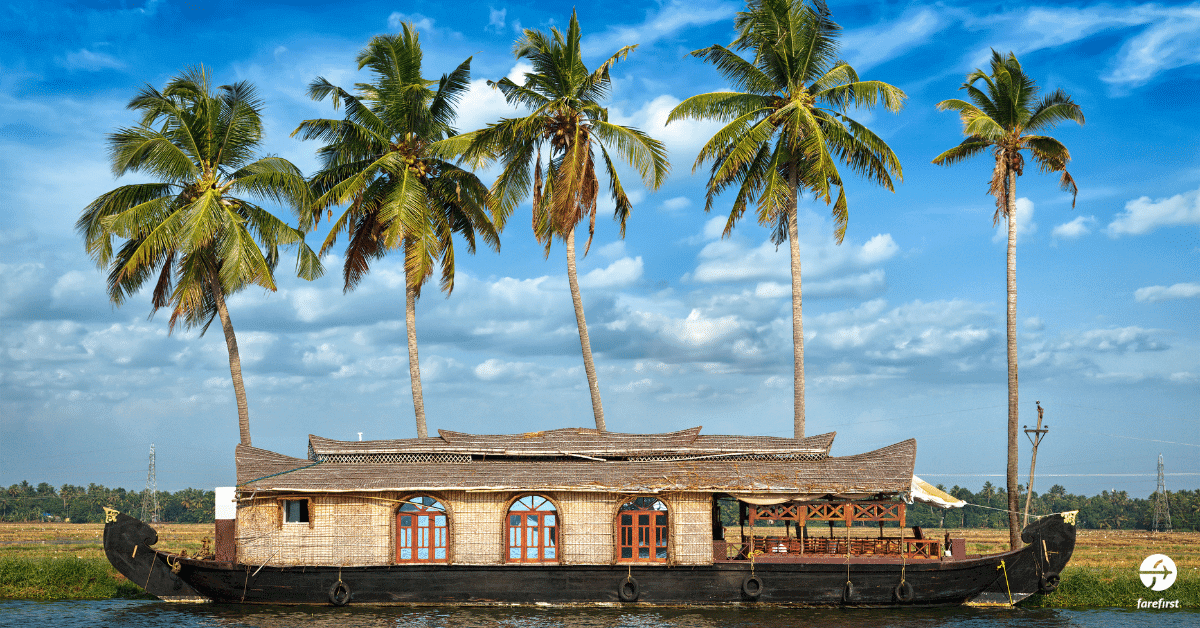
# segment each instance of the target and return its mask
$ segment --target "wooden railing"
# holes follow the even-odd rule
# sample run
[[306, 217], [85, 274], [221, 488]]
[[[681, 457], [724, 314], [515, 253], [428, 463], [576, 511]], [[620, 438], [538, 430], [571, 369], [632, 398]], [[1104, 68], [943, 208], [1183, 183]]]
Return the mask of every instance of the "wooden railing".
[[[941, 559], [941, 542], [936, 539], [897, 538], [893, 537], [875, 538], [805, 538], [801, 547], [801, 540], [796, 538], [775, 537], [753, 538], [752, 549], [760, 560], [768, 561], [773, 557], [810, 555], [815, 556], [845, 555], [858, 556], [902, 556], [912, 559]], [[747, 559], [747, 554], [744, 548], [751, 547], [750, 542], [740, 543], [714, 542], [714, 560]]]
[[752, 526], [759, 521], [792, 521], [803, 527], [808, 521], [831, 521], [844, 522], [847, 527], [856, 522], [873, 522], [878, 523], [891, 522], [898, 523], [901, 528], [905, 526], [906, 505], [902, 502], [878, 501], [845, 501], [843, 502], [824, 502], [788, 503], [773, 505], [753, 505], [749, 507], [749, 521]]

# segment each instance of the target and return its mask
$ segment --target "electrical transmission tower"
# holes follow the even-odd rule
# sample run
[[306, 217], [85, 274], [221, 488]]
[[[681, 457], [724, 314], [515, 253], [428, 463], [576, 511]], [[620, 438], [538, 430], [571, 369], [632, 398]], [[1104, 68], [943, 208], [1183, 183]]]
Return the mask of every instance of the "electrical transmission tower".
[[155, 523], [159, 521], [159, 507], [157, 497], [156, 468], [156, 457], [153, 443], [150, 448], [147, 481], [145, 490], [143, 494], [143, 498], [141, 510], [141, 520], [145, 522]]
[[1155, 497], [1155, 505], [1152, 529], [1153, 532], [1170, 532], [1172, 528], [1167, 495], [1165, 487], [1164, 465], [1161, 453], [1158, 459], [1158, 482]]

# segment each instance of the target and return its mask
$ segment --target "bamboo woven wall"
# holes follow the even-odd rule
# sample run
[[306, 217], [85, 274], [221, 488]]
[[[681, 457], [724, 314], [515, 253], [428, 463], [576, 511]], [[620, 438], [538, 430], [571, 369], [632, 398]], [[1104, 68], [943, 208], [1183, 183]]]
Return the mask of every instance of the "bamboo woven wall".
[[711, 564], [713, 559], [712, 540], [712, 499], [709, 493], [680, 493], [663, 496], [669, 504], [672, 515], [671, 532], [670, 538], [673, 548], [671, 553], [674, 564], [681, 565], [700, 565]]
[[[400, 494], [329, 494], [308, 496], [311, 524], [298, 523], [281, 524], [280, 497], [262, 497], [239, 506], [237, 517], [238, 561], [254, 565], [327, 565], [356, 566], [393, 564], [395, 556], [395, 512]], [[452, 513], [450, 555], [456, 564], [501, 564], [504, 560], [505, 508], [515, 493], [450, 491], [438, 495]], [[610, 564], [614, 562], [614, 514], [621, 497], [615, 494], [583, 492], [545, 493], [559, 504], [559, 553], [562, 564]], [[705, 493], [679, 493], [662, 496], [671, 509], [671, 554], [673, 563], [686, 566], [712, 563], [711, 527], [711, 496]]]
[[300, 523], [281, 524], [279, 502], [277, 498], [261, 498], [238, 508], [238, 561], [248, 564], [288, 565], [326, 565], [355, 566], [389, 564], [393, 559], [394, 516], [394, 495], [369, 496], [333, 494], [309, 497], [309, 517], [312, 524]]
[[620, 497], [606, 493], [564, 492], [551, 495], [556, 498], [561, 508], [560, 517], [561, 524], [560, 541], [561, 563], [566, 564], [609, 564], [614, 562], [614, 542], [613, 528], [615, 509]]
[[497, 564], [501, 563], [503, 535], [504, 507], [509, 495], [505, 493], [483, 493], [454, 491], [443, 493], [444, 497], [453, 514], [451, 537], [453, 562], [457, 564]]

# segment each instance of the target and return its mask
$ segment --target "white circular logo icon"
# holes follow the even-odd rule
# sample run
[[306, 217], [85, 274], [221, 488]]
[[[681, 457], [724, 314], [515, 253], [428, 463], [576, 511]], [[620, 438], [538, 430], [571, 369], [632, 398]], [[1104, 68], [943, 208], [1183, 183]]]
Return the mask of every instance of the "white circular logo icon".
[[1177, 573], [1175, 564], [1171, 558], [1162, 554], [1155, 554], [1146, 558], [1141, 564], [1139, 571], [1139, 575], [1142, 583], [1153, 591], [1163, 591], [1172, 586], [1176, 579]]

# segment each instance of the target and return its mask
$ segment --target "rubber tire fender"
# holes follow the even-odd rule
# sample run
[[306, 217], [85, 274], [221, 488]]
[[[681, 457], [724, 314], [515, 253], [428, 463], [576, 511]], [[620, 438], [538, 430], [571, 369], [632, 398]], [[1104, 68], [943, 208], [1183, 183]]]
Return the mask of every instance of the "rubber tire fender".
[[351, 598], [350, 586], [340, 579], [330, 587], [328, 594], [329, 600], [332, 605], [340, 607], [348, 604]]
[[1058, 587], [1060, 583], [1060, 575], [1055, 572], [1048, 572], [1039, 577], [1039, 593], [1045, 594], [1054, 592]]
[[640, 592], [639, 584], [631, 575], [620, 581], [617, 591], [619, 600], [623, 602], [633, 602], [638, 600]]
[[893, 592], [896, 599], [897, 600], [902, 603], [907, 603], [912, 602], [914, 598], [914, 594], [912, 586], [906, 581], [902, 581], [896, 585]]
[[843, 603], [848, 604], [852, 603], [855, 593], [855, 586], [848, 580], [843, 587], [841, 597]]
[[756, 600], [761, 596], [764, 590], [764, 586], [762, 578], [754, 574], [745, 577], [741, 584], [742, 593], [749, 599]]

